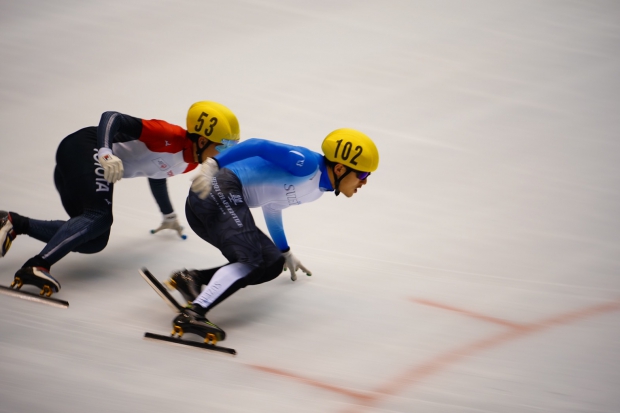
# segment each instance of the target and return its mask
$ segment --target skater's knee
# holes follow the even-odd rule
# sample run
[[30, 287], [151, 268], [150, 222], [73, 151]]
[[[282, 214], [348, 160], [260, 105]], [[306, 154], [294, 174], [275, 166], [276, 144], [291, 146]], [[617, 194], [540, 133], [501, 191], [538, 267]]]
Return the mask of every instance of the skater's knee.
[[110, 235], [110, 231], [107, 232], [81, 245], [75, 249], [75, 252], [86, 254], [92, 254], [100, 252], [106, 248]]
[[109, 233], [107, 233], [87, 243], [87, 251], [83, 253], [91, 254], [96, 253], [97, 253], [105, 249], [107, 245], [109, 238]]
[[105, 249], [109, 239], [113, 217], [111, 211], [91, 209], [85, 211], [84, 216], [91, 221], [90, 225], [88, 240], [75, 249], [75, 252], [86, 254], [92, 254], [97, 253]]
[[281, 274], [283, 270], [285, 262], [285, 257], [281, 256], [272, 264], [265, 270], [265, 276], [270, 280], [275, 278]]
[[255, 270], [253, 272], [249, 278], [248, 284], [253, 285], [264, 283], [272, 280], [278, 277], [282, 273], [285, 261], [284, 257], [279, 257], [276, 261], [269, 265], [264, 264]]

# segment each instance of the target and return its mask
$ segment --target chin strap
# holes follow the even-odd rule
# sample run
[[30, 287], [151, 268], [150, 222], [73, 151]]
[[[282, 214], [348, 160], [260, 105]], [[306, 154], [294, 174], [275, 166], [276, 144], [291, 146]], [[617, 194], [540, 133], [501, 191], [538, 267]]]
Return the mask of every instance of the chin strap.
[[198, 157], [198, 163], [202, 163], [199, 161], [202, 159], [202, 155], [206, 149], [214, 143], [209, 140], [207, 140], [207, 144], [201, 148], [199, 144], [198, 146], [198, 140], [197, 138], [194, 142], [196, 145], [196, 154]]
[[202, 155], [207, 148], [213, 144], [213, 142], [209, 140], [207, 140], [208, 143], [203, 147], [201, 148], [199, 147], [198, 140], [195, 141], [196, 147], [196, 153], [198, 157], [199, 164], [202, 158]]
[[352, 169], [349, 168], [345, 166], [346, 170], [346, 172], [339, 177], [337, 177], [335, 170], [335, 166], [336, 165], [332, 166], [332, 171], [334, 178], [335, 186], [334, 184], [335, 196], [337, 196], [340, 194], [339, 185], [342, 179], [344, 179], [348, 174], [352, 172]]

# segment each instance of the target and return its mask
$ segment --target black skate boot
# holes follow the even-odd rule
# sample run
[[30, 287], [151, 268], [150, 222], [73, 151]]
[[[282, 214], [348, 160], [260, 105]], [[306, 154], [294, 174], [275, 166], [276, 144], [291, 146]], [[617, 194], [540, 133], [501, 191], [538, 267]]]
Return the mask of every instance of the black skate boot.
[[170, 291], [175, 289], [179, 291], [187, 302], [190, 303], [194, 301], [201, 291], [200, 274], [198, 271], [194, 270], [189, 271], [185, 269], [177, 271], [172, 274], [168, 280], [163, 282]]
[[219, 341], [225, 340], [226, 335], [223, 330], [211, 322], [198, 312], [196, 312], [193, 306], [184, 309], [182, 313], [175, 318], [172, 323], [173, 327], [172, 336], [176, 334], [181, 337], [186, 333], [190, 333], [198, 335], [204, 338], [205, 343], [214, 345]]
[[12, 241], [16, 238], [16, 233], [13, 227], [11, 217], [9, 213], [5, 211], [0, 211], [0, 258], [6, 255], [12, 244]]
[[55, 292], [58, 292], [61, 288], [60, 283], [49, 274], [49, 270], [42, 267], [25, 267], [17, 271], [15, 275], [14, 280], [11, 285], [11, 288], [19, 289], [24, 285], [34, 285], [41, 288], [39, 295], [49, 297]]

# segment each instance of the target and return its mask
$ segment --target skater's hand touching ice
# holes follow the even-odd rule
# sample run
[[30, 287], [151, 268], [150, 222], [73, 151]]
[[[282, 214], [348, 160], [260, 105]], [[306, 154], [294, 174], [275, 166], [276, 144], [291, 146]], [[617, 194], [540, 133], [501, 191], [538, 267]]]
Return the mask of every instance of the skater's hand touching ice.
[[182, 239], [186, 239], [186, 235], [182, 234], [183, 228], [179, 223], [176, 213], [172, 213], [163, 215], [163, 220], [161, 225], [156, 229], [150, 231], [154, 234], [162, 230], [167, 229], [175, 230]]
[[198, 173], [194, 178], [191, 186], [191, 190], [197, 194], [201, 199], [205, 199], [209, 193], [211, 189], [212, 183], [212, 178], [216, 175], [219, 170], [219, 166], [217, 162], [213, 158], [209, 158], [204, 162], [202, 163], [200, 169]]
[[98, 159], [104, 170], [104, 179], [110, 183], [114, 183], [118, 181], [123, 177], [124, 169], [123, 164], [121, 159], [113, 154], [109, 148], [101, 148], [98, 153]]
[[297, 277], [296, 272], [300, 268], [306, 275], [311, 276], [312, 274], [301, 262], [300, 260], [295, 257], [292, 253], [290, 249], [287, 251], [282, 253], [284, 258], [285, 258], [285, 262], [283, 270], [285, 271], [288, 269], [290, 272], [292, 281], [296, 281]]

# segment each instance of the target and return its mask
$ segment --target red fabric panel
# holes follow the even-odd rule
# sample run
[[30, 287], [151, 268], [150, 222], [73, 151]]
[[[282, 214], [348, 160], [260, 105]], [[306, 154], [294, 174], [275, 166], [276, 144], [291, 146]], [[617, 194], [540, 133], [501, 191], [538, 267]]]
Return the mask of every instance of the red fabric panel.
[[145, 143], [148, 149], [153, 152], [177, 153], [185, 149], [187, 142], [191, 142], [186, 136], [186, 131], [182, 128], [178, 126], [170, 124], [164, 121], [152, 119], [154, 120], [142, 120], [143, 128], [139, 140]]

